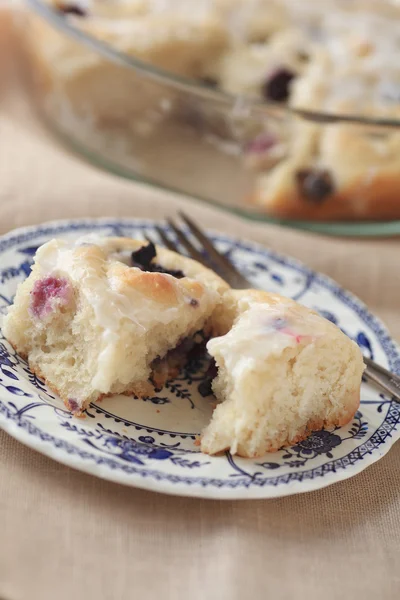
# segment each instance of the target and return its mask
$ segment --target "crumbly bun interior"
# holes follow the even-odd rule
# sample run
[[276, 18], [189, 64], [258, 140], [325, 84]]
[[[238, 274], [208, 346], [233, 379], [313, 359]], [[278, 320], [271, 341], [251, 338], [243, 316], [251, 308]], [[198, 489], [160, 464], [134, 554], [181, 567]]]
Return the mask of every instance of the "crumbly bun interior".
[[212, 455], [227, 450], [245, 457], [255, 457], [305, 438], [312, 431], [327, 426], [344, 425], [353, 417], [359, 405], [361, 377], [364, 367], [359, 347], [336, 327], [315, 313], [285, 298], [261, 292], [232, 292], [237, 301], [237, 315], [233, 326], [227, 335], [209, 341], [207, 347], [218, 368], [218, 375], [213, 384], [213, 390], [220, 403], [215, 409], [211, 422], [202, 433], [201, 450]]

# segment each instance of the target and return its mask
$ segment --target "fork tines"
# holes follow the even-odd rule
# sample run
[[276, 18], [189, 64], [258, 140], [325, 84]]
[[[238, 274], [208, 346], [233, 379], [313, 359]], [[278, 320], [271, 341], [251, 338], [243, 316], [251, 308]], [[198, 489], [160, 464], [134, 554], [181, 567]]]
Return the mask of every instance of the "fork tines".
[[[252, 287], [251, 283], [239, 272], [228, 257], [221, 253], [197, 224], [183, 212], [178, 212], [179, 215], [185, 224], [188, 232], [177, 226], [171, 218], [167, 219], [168, 228], [174, 235], [172, 236], [167, 234], [166, 229], [159, 226], [154, 227], [163, 245], [169, 249], [179, 253], [184, 249], [186, 254], [193, 258], [207, 267], [216, 270], [232, 287], [239, 288], [247, 288]], [[150, 237], [146, 236], [147, 241], [152, 241]], [[195, 240], [196, 246], [190, 238]]]

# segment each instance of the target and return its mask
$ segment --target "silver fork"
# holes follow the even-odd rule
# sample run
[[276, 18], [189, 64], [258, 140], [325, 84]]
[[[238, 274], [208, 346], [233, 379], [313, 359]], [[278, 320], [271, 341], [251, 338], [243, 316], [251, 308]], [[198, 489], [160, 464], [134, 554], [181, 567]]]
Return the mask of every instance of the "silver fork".
[[[176, 225], [171, 219], [166, 219], [169, 227], [175, 235], [177, 241], [170, 236], [160, 227], [156, 225], [156, 231], [164, 246], [173, 251], [180, 253], [182, 246], [188, 255], [207, 267], [215, 270], [234, 289], [247, 289], [256, 287], [243, 274], [239, 272], [230, 259], [219, 251], [202, 230], [184, 212], [178, 212], [179, 215], [196, 241], [198, 246], [194, 245], [190, 238], [184, 230]], [[364, 375], [393, 397], [395, 401], [400, 403], [400, 377], [390, 372], [367, 357], [363, 357], [366, 367]], [[154, 243], [150, 237], [146, 236], [147, 240]]]

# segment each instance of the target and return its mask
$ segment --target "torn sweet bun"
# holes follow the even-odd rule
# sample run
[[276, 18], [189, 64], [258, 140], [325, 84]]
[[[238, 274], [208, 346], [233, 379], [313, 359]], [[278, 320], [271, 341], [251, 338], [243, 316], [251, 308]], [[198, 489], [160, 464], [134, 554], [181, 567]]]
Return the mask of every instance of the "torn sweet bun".
[[27, 357], [31, 369], [45, 379], [50, 388], [58, 393], [72, 412], [79, 414], [92, 402], [103, 396], [128, 393], [145, 396], [160, 388], [169, 376], [177, 372], [189, 348], [196, 343], [221, 332], [213, 316], [229, 286], [212, 271], [192, 260], [145, 242], [123, 238], [102, 238], [90, 236], [73, 242], [53, 239], [38, 249], [30, 277], [20, 285], [3, 325], [4, 335], [21, 355]]
[[362, 355], [358, 346], [337, 327], [309, 309], [289, 299], [260, 291], [246, 290], [226, 293], [225, 298], [228, 307], [225, 316], [234, 322], [228, 334], [210, 340], [207, 345], [208, 352], [215, 360], [218, 373], [211, 386], [219, 402], [214, 412], [211, 422], [202, 433], [201, 450], [212, 455], [226, 450], [244, 457], [257, 457], [306, 438], [312, 431], [327, 427], [344, 425], [352, 419], [359, 405], [361, 379], [364, 368]]
[[167, 379], [175, 376], [194, 351], [207, 348], [213, 360], [199, 391], [206, 397], [213, 390], [219, 402], [201, 438], [201, 450], [212, 455], [227, 450], [244, 457], [255, 457], [303, 439], [313, 430], [347, 424], [358, 409], [363, 362], [359, 347], [334, 325], [310, 310], [289, 299], [255, 290], [234, 291], [212, 271], [197, 262], [149, 243], [125, 238], [102, 238], [90, 236], [76, 241], [52, 240], [38, 249], [30, 276], [19, 287], [3, 324], [4, 335], [21, 355], [27, 357], [30, 366], [64, 401], [68, 409], [78, 416], [91, 402], [112, 394], [133, 394], [142, 398], [162, 388]]

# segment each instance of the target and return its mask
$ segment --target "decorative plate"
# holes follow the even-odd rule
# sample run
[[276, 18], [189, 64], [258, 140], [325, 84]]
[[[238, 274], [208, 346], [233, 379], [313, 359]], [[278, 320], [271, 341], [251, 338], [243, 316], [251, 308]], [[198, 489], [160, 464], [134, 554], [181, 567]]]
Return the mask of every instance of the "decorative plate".
[[[171, 494], [226, 499], [275, 497], [314, 490], [355, 475], [383, 456], [400, 436], [400, 406], [371, 386], [363, 382], [360, 409], [349, 426], [316, 432], [303, 442], [257, 459], [234, 458], [228, 451], [222, 456], [212, 457], [201, 454], [195, 444], [195, 437], [209, 420], [212, 410], [211, 398], [203, 398], [197, 389], [205, 366], [199, 358], [187, 366], [177, 379], [170, 381], [161, 393], [143, 400], [120, 396], [91, 404], [84, 419], [73, 418], [65, 409], [64, 405], [28, 367], [1, 335], [0, 348], [0, 426], [19, 441], [66, 465], [119, 483]], [[268, 290], [289, 296], [318, 311], [325, 317], [338, 325], [359, 344], [364, 353], [395, 372], [400, 372], [400, 352], [384, 327], [360, 301], [326, 277], [312, 271], [295, 260], [278, 255], [256, 244], [238, 241], [223, 235], [212, 235], [213, 240], [251, 280]], [[106, 235], [119, 235], [142, 238], [147, 232], [157, 238], [152, 221], [81, 220], [51, 223], [15, 231], [0, 239], [0, 314], [4, 314], [14, 295], [17, 285], [29, 274], [32, 258], [38, 246], [53, 237], [74, 238], [93, 230]]]

